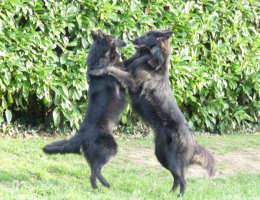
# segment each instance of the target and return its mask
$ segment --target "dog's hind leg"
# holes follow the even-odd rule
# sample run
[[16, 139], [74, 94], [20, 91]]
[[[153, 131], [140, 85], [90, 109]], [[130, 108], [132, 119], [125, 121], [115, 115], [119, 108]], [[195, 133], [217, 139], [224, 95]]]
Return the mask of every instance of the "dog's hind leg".
[[171, 171], [172, 174], [174, 178], [174, 182], [172, 187], [172, 191], [177, 191], [175, 190], [179, 187], [177, 186], [180, 186], [180, 192], [178, 196], [180, 197], [183, 196], [184, 193], [186, 189], [186, 183], [183, 172], [179, 173], [181, 174]]
[[92, 187], [95, 189], [97, 188], [96, 178], [97, 180], [97, 177], [99, 181], [105, 186], [109, 188], [110, 186], [110, 185], [107, 181], [103, 176], [101, 173], [101, 170], [104, 165], [107, 162], [98, 162], [100, 163], [96, 163], [91, 166], [91, 175], [90, 179]]
[[186, 183], [184, 173], [184, 166], [180, 159], [172, 159], [169, 166], [169, 170], [170, 170], [173, 176], [174, 180], [173, 186], [172, 187], [172, 191], [175, 191], [180, 185], [180, 192], [178, 196], [180, 197], [183, 196], [184, 193], [186, 189]]
[[101, 167], [99, 167], [96, 172], [98, 173], [96, 173], [97, 177], [101, 183], [105, 186], [109, 188], [110, 186], [110, 185], [107, 181], [103, 176], [101, 172]]
[[183, 196], [183, 195], [186, 190], [186, 181], [184, 175], [184, 171], [182, 171], [182, 175], [178, 178], [180, 178], [180, 190], [179, 197]]
[[175, 173], [171, 172], [174, 179], [174, 182], [172, 187], [172, 191], [176, 191], [177, 187], [178, 188], [180, 184], [179, 175], [178, 177]]
[[88, 144], [83, 143], [83, 150], [86, 158], [90, 166], [91, 170], [91, 174], [90, 178], [91, 184], [94, 189], [97, 188], [96, 178], [97, 179], [105, 186], [110, 188], [110, 185], [104, 177], [102, 176], [101, 171], [103, 167], [110, 159], [113, 156], [117, 153], [117, 145], [112, 135], [108, 134], [103, 134], [105, 133], [100, 132], [98, 137], [92, 142]]
[[93, 189], [97, 189], [97, 185], [96, 180], [97, 176], [96, 175], [96, 171], [94, 167], [92, 165], [91, 167], [91, 172], [90, 181]]

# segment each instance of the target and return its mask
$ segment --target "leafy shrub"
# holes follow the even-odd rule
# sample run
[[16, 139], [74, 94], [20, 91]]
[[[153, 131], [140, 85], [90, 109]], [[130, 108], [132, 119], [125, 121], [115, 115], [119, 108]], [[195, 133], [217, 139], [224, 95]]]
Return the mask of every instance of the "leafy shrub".
[[[85, 77], [86, 70], [85, 61], [89, 45], [91, 44], [90, 30], [99, 28], [127, 41], [151, 29], [171, 29], [175, 32], [171, 42], [172, 50], [170, 77], [174, 95], [190, 123], [197, 129], [222, 132], [248, 126], [254, 124], [258, 124], [260, 106], [259, 95], [259, 82], [260, 78], [259, 69], [259, 46], [260, 41], [259, 32], [259, 2], [251, 0], [231, 1], [207, 0], [189, 1], [141, 0], [126, 1], [66, 0], [62, 1], [44, 0], [16, 0], [12, 1], [2, 0], [0, 6], [0, 120], [9, 122], [20, 117], [30, 117], [30, 120], [46, 124], [51, 127], [68, 127], [76, 130], [83, 118], [87, 102], [87, 93], [88, 86]], [[122, 122], [127, 123], [133, 119], [132, 108], [128, 106], [122, 117]], [[122, 50], [124, 57], [128, 57], [133, 54], [134, 50], [131, 45]]]

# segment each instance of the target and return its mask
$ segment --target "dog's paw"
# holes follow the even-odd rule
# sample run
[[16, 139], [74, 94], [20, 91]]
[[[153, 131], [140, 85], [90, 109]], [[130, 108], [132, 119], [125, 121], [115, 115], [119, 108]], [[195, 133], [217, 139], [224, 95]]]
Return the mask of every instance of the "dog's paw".
[[108, 70], [106, 66], [105, 68], [90, 70], [89, 73], [88, 71], [89, 75], [96, 76], [100, 76], [108, 74]]

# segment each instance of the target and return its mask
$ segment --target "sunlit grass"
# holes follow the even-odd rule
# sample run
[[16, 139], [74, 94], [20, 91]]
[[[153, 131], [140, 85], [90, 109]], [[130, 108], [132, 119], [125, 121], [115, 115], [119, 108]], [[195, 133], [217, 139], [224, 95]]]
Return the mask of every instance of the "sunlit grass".
[[[153, 152], [153, 137], [139, 139], [120, 137], [117, 140], [119, 144], [119, 152], [117, 156], [104, 167], [103, 174], [111, 184], [110, 190], [100, 185], [99, 190], [93, 190], [90, 185], [89, 178], [90, 173], [89, 168], [83, 156], [71, 155], [55, 155], [49, 156], [44, 154], [41, 150], [42, 147], [54, 139], [44, 139], [40, 138], [28, 139], [22, 139], [0, 138], [0, 200], [18, 200], [37, 199], [41, 200], [45, 199], [56, 200], [64, 199], [69, 200], [89, 199], [94, 200], [98, 199], [102, 200], [129, 199], [133, 200], [152, 199], [177, 199], [177, 192], [169, 192], [172, 185], [172, 178], [168, 171], [157, 165], [156, 167], [148, 164], [136, 163], [132, 154], [148, 160], [150, 157], [154, 157]], [[232, 200], [253, 199], [257, 200], [260, 196], [260, 174], [254, 174], [242, 172], [230, 176], [218, 178], [210, 179], [206, 177], [196, 178], [187, 178], [187, 191], [183, 199], [191, 199], [198, 200], [202, 199], [223, 200], [228, 199]], [[213, 148], [215, 152], [221, 154], [235, 149], [244, 148], [254, 148], [260, 145], [259, 135], [237, 136], [215, 136], [207, 137], [199, 136], [198, 141], [209, 148]], [[222, 144], [222, 148], [215, 148], [220, 144]]]

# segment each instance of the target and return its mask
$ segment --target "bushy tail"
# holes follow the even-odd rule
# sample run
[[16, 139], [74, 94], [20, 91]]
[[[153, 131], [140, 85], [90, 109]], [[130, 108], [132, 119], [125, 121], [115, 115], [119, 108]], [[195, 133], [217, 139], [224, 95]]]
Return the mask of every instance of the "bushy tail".
[[82, 139], [80, 134], [79, 133], [77, 134], [68, 140], [63, 140], [54, 142], [45, 146], [43, 149], [44, 152], [48, 154], [58, 154], [58, 153], [62, 154], [71, 153], [80, 154], [80, 147], [82, 143]]
[[195, 148], [195, 151], [192, 160], [192, 164], [197, 164], [201, 166], [207, 170], [209, 176], [214, 176], [216, 171], [216, 163], [214, 158], [212, 154], [205, 148], [197, 144]]

